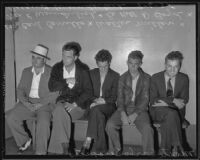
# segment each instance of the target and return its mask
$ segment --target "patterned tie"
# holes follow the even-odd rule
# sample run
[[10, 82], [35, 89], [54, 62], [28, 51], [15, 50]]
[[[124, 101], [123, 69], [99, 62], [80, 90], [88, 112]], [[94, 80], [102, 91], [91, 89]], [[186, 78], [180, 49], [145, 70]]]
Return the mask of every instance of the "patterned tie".
[[173, 89], [171, 83], [171, 79], [170, 77], [167, 83], [167, 97], [173, 97]]

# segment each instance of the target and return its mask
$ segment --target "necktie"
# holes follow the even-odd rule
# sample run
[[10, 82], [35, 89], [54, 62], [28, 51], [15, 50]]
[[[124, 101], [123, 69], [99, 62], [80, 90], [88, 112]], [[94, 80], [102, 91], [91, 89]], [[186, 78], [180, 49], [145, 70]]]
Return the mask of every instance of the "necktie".
[[171, 83], [171, 79], [170, 77], [167, 83], [167, 97], [172, 97], [173, 95], [173, 89]]

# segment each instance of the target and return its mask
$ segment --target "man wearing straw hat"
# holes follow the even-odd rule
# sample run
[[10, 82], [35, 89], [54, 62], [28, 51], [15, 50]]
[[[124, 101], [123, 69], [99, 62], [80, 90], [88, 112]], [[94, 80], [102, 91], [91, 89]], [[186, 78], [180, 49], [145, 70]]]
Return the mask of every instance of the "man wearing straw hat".
[[51, 60], [47, 56], [48, 52], [48, 48], [43, 45], [39, 44], [31, 51], [32, 55], [32, 66], [25, 68], [22, 73], [21, 79], [18, 86], [17, 91], [18, 102], [10, 113], [6, 116], [7, 121], [20, 152], [26, 151], [31, 144], [32, 140], [25, 131], [23, 127], [23, 121], [32, 119], [33, 117], [37, 117], [36, 138], [36, 155], [42, 155], [46, 154], [47, 150], [47, 142], [50, 135], [50, 123], [51, 113], [53, 109], [53, 104], [57, 96], [57, 92], [50, 92], [48, 88], [48, 82], [50, 75], [51, 71], [51, 67], [46, 64], [46, 59]]

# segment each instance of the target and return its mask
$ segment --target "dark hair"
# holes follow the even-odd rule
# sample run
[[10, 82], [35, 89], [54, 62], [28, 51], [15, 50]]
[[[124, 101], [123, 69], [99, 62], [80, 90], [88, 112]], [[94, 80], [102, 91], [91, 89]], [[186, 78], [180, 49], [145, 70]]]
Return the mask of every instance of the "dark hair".
[[112, 55], [111, 54], [108, 50], [103, 49], [99, 51], [98, 52], [95, 57], [96, 62], [99, 61], [103, 62], [108, 61], [106, 62], [110, 63], [112, 59]]
[[179, 51], [173, 51], [169, 53], [168, 53], [166, 57], [165, 58], [165, 62], [166, 64], [167, 60], [179, 60], [180, 64], [180, 67], [182, 65], [182, 61], [184, 57], [183, 56], [181, 52]]
[[142, 61], [144, 54], [143, 56], [142, 52], [138, 50], [133, 50], [135, 51], [131, 51], [128, 56], [128, 60], [130, 58], [134, 59], [138, 59]]
[[74, 51], [74, 55], [79, 57], [80, 56], [80, 52], [82, 48], [81, 47], [79, 43], [77, 42], [70, 42], [66, 43], [62, 48], [62, 52], [63, 51], [73, 50]]

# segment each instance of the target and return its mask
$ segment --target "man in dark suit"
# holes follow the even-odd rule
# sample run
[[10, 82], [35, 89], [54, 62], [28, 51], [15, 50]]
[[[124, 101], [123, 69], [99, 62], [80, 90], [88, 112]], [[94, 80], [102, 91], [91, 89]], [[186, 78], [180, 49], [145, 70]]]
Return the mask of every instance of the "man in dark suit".
[[178, 51], [171, 51], [165, 58], [165, 70], [161, 72], [154, 74], [151, 79], [150, 96], [150, 112], [153, 122], [159, 122], [161, 125], [160, 130], [161, 128], [161, 143], [160, 154], [166, 156], [170, 156], [171, 151], [171, 147], [173, 147], [171, 156], [179, 156], [178, 149], [184, 154], [182, 146], [182, 139], [181, 126], [183, 123], [183, 127], [188, 124], [184, 117], [185, 115], [185, 107], [188, 102], [189, 98], [189, 79], [187, 75], [183, 73], [179, 72], [180, 70], [183, 58], [182, 53]]
[[69, 142], [71, 134], [71, 121], [78, 119], [82, 117], [87, 107], [87, 101], [92, 95], [92, 86], [88, 71], [85, 70], [75, 64], [77, 58], [76, 51], [77, 48], [69, 42], [65, 44], [62, 49], [62, 61], [57, 63], [53, 66], [50, 79], [48, 84], [49, 86], [49, 90], [53, 92], [58, 91], [60, 94], [56, 101], [57, 103], [54, 111], [53, 112], [53, 125], [51, 137], [49, 145], [48, 152], [53, 153], [62, 154], [75, 154], [74, 149], [69, 146]]
[[81, 150], [80, 155], [90, 154], [91, 144], [92, 140], [94, 140], [95, 147], [95, 151], [97, 154], [102, 153], [106, 153], [107, 149], [105, 130], [106, 122], [107, 120], [112, 114], [116, 109], [117, 89], [118, 84], [119, 74], [111, 69], [110, 66], [111, 61], [112, 57], [111, 53], [107, 50], [102, 49], [98, 52], [95, 57], [98, 68], [93, 69], [90, 71], [90, 75], [92, 82], [94, 95], [93, 96], [90, 100], [91, 102], [88, 121], [88, 126], [87, 130], [86, 139]]
[[153, 137], [154, 133], [152, 128], [150, 122], [149, 116], [147, 111], [148, 109], [149, 98], [150, 76], [146, 73], [140, 68], [142, 64], [143, 54], [139, 51], [136, 50], [131, 52], [128, 57], [127, 66], [128, 64], [128, 71], [121, 75], [119, 80], [118, 91], [117, 106], [117, 110], [110, 118], [107, 123], [106, 130], [108, 134], [109, 138], [109, 150], [110, 154], [120, 155], [122, 152], [122, 148], [120, 143], [119, 130], [122, 125], [135, 125], [142, 135], [143, 155], [154, 155], [154, 141]]
[[46, 59], [50, 59], [47, 56], [48, 48], [43, 45], [38, 44], [32, 52], [31, 50], [32, 56], [32, 66], [24, 69], [22, 73], [21, 79], [17, 89], [17, 96], [19, 101], [14, 108], [6, 118], [9, 126], [14, 137], [20, 152], [22, 152], [27, 149], [30, 145], [32, 141], [24, 130], [23, 125], [23, 120], [29, 120], [35, 117], [37, 118], [36, 137], [36, 155], [42, 155], [46, 154], [47, 150], [47, 145], [48, 139], [50, 135], [50, 123], [51, 113], [54, 107], [53, 108], [58, 93], [54, 93], [49, 91], [47, 83], [49, 79], [51, 71], [51, 67], [48, 65], [46, 65]]

